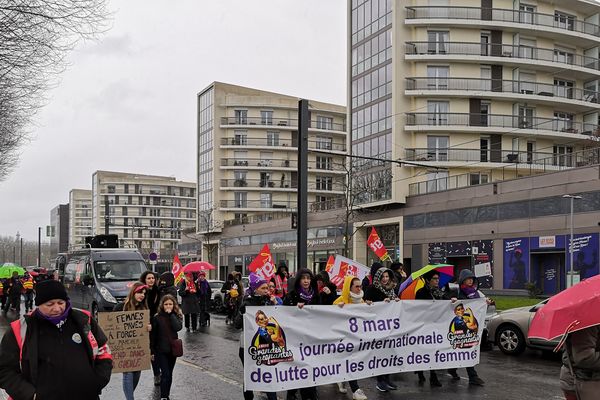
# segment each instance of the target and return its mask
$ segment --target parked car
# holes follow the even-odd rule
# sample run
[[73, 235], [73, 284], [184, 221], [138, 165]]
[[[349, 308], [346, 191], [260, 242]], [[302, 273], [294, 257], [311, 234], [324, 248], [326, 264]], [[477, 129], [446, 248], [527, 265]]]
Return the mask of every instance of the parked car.
[[532, 320], [536, 312], [548, 302], [548, 298], [533, 306], [521, 307], [499, 312], [496, 316], [492, 317], [488, 325], [489, 337], [499, 348], [504, 353], [510, 355], [519, 355], [528, 347], [548, 351], [552, 351], [560, 341], [560, 338], [549, 341], [541, 339], [532, 339], [528, 338], [528, 331]]
[[210, 308], [216, 312], [221, 312], [224, 310], [223, 299], [223, 295], [220, 291], [225, 281], [219, 280], [208, 280], [209, 285], [211, 289], [212, 294], [211, 295], [211, 303]]

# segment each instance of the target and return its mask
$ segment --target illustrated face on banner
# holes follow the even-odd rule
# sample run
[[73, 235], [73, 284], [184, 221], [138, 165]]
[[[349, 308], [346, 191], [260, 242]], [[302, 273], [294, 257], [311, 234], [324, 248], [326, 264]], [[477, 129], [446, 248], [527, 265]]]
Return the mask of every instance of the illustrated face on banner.
[[525, 289], [526, 284], [529, 280], [529, 238], [504, 239], [504, 289]]
[[257, 365], [275, 365], [282, 362], [291, 362], [294, 360], [292, 351], [286, 349], [286, 343], [285, 334], [283, 329], [274, 317], [268, 317], [261, 309], [255, 313], [255, 321], [257, 326], [257, 330], [251, 341], [250, 347], [247, 350], [250, 355]]
[[[599, 272], [598, 258], [599, 234], [595, 233], [593, 234], [585, 234], [575, 235], [573, 242], [574, 242], [573, 249], [574, 264], [573, 269], [580, 273], [580, 279], [584, 279], [598, 274]], [[570, 259], [568, 256], [567, 265], [570, 270]], [[569, 236], [566, 237], [567, 244], [570, 240]]]
[[448, 339], [454, 349], [461, 348], [468, 348], [476, 346], [479, 344], [479, 337], [478, 333], [479, 324], [473, 312], [470, 308], [466, 308], [461, 302], [454, 309], [455, 316], [452, 320], [449, 328]]

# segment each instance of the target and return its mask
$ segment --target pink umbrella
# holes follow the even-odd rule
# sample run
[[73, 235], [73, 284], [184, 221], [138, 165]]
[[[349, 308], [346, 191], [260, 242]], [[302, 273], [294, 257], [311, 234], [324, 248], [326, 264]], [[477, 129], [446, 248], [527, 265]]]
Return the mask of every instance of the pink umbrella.
[[600, 314], [596, 311], [600, 309], [600, 275], [596, 275], [581, 282], [563, 291], [549, 299], [546, 305], [539, 309], [536, 313], [531, 323], [528, 334], [529, 338], [538, 338], [550, 340], [564, 335], [556, 350], [560, 348], [568, 333], [584, 329], [591, 326], [600, 325]]
[[194, 261], [185, 265], [183, 268], [184, 273], [191, 273], [209, 270], [213, 270], [217, 268], [216, 267], [209, 263], [204, 261]]

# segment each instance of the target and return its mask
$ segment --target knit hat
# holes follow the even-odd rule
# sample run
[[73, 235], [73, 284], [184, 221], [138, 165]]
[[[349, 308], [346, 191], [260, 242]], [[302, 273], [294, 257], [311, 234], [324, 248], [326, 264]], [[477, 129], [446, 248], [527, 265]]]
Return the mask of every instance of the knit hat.
[[202, 270], [198, 273], [199, 276], [203, 275], [201, 276], [206, 276], [206, 272]]
[[35, 305], [38, 306], [47, 302], [51, 300], [60, 299], [67, 301], [69, 298], [65, 289], [65, 288], [61, 282], [54, 280], [47, 280], [37, 283], [36, 288]]
[[258, 288], [262, 285], [267, 283], [267, 281], [258, 275], [254, 273], [250, 273], [249, 278], [249, 282], [250, 290], [252, 293]]

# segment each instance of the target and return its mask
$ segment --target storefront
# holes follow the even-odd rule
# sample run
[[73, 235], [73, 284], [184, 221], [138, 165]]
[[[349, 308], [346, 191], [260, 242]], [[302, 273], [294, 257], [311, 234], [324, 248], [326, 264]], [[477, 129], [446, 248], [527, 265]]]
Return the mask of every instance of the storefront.
[[454, 272], [457, 279], [463, 269], [472, 270], [478, 278], [481, 288], [493, 288], [493, 273], [494, 269], [493, 244], [493, 240], [475, 240], [471, 241], [445, 242], [429, 243], [428, 248], [428, 263], [447, 263], [455, 266]]

